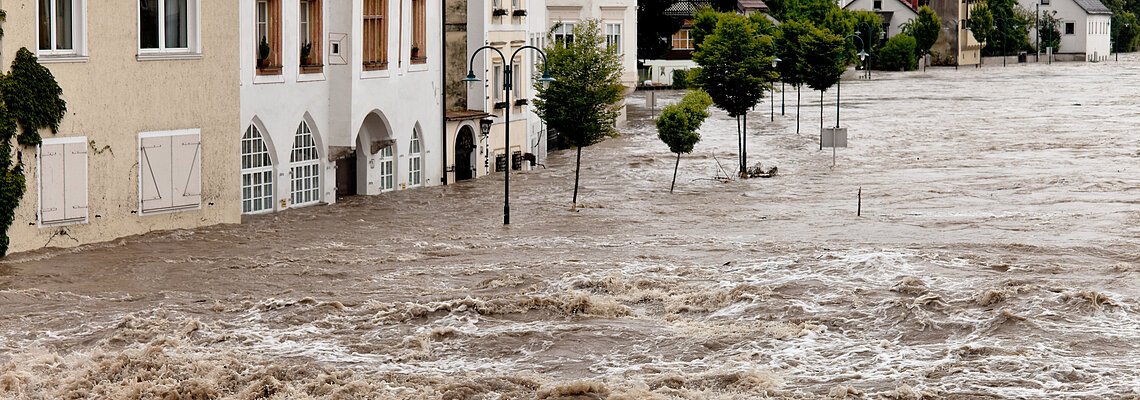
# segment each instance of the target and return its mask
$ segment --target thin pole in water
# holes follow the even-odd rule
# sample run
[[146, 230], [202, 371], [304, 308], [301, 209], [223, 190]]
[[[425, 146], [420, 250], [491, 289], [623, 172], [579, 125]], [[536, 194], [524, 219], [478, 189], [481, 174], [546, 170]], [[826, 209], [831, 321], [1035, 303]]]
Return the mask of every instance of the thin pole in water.
[[857, 216], [861, 216], [861, 187], [859, 187], [858, 192], [857, 214]]

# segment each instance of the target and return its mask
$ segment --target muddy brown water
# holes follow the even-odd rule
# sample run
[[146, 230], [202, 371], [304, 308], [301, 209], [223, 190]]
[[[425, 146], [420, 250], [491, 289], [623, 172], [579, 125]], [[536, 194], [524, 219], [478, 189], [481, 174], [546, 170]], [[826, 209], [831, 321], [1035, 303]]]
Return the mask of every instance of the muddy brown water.
[[[245, 224], [156, 233], [101, 244], [12, 255], [0, 265], [0, 398], [448, 399], [1061, 398], [1140, 398], [1140, 134], [1140, 62], [1130, 55], [1117, 62], [931, 70], [924, 73], [875, 73], [872, 81], [850, 79], [842, 83], [842, 121], [851, 131], [851, 146], [836, 153], [818, 151], [819, 93], [804, 91], [800, 134], [795, 133], [795, 91], [788, 92], [786, 114], [769, 123], [769, 103], [761, 103], [749, 119], [749, 162], [780, 167], [777, 178], [719, 182], [717, 162], [733, 173], [736, 163], [735, 121], [717, 110], [702, 128], [703, 142], [682, 159], [676, 193], [667, 193], [674, 159], [656, 137], [642, 96], [630, 98], [632, 122], [622, 136], [584, 150], [580, 207], [572, 212], [573, 152], [553, 153], [545, 168], [512, 176], [512, 226], [501, 226], [502, 177], [367, 197], [351, 197], [339, 203], [247, 218]], [[824, 124], [835, 124], [834, 92], [826, 93]], [[672, 91], [658, 100], [675, 102], [681, 95]], [[855, 215], [860, 189], [863, 216]]]

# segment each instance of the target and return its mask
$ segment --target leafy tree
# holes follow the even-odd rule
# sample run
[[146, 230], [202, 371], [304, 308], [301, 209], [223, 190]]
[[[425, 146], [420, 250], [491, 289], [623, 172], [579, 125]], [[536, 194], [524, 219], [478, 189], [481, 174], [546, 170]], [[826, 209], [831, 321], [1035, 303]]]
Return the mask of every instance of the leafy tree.
[[804, 83], [821, 94], [820, 110], [821, 114], [821, 133], [823, 126], [823, 116], [824, 106], [823, 97], [826, 90], [839, 82], [842, 74], [849, 64], [849, 48], [845, 38], [821, 29], [814, 28], [808, 30], [808, 34], [804, 39], [803, 44], [806, 50], [804, 60], [807, 64], [806, 73], [804, 77]]
[[[1135, 51], [1140, 43], [1140, 18], [1137, 18], [1137, 13], [1129, 11], [1118, 11], [1114, 10], [1111, 23], [1114, 52], [1128, 52]], [[1140, 1], [1137, 2], [1138, 8], [1140, 8]]]
[[1032, 18], [1018, 5], [1017, 0], [985, 0], [980, 6], [976, 7], [969, 20], [970, 28], [978, 40], [987, 43], [982, 51], [984, 55], [989, 56], [1006, 55], [1030, 48], [1028, 37], [1028, 29], [1032, 22]]
[[677, 154], [673, 178], [670, 189], [671, 194], [675, 186], [675, 182], [680, 159], [682, 153], [686, 154], [691, 153], [695, 145], [701, 138], [697, 131], [708, 116], [707, 108], [712, 104], [712, 98], [702, 90], [695, 90], [688, 93], [680, 103], [667, 106], [663, 109], [656, 123], [658, 130], [658, 137], [669, 146], [670, 151]]
[[818, 26], [823, 25], [829, 13], [839, 9], [838, 4], [832, 0], [785, 0], [779, 2], [774, 7], [772, 3], [766, 2], [769, 6], [773, 16], [778, 20], [785, 22], [793, 20], [802, 21], [808, 21]]
[[861, 10], [851, 12], [855, 23], [854, 28], [858, 33], [867, 53], [871, 54], [873, 59], [877, 54], [878, 50], [884, 42], [881, 38], [883, 37], [885, 32], [882, 27], [882, 17], [873, 11]]
[[1053, 53], [1056, 54], [1060, 48], [1061, 38], [1061, 22], [1056, 16], [1057, 12], [1055, 10], [1042, 12], [1041, 17], [1038, 22], [1038, 39], [1040, 42], [1040, 49], [1051, 48]]
[[701, 45], [706, 37], [714, 32], [721, 13], [710, 7], [701, 7], [694, 15], [692, 25], [690, 32], [693, 41], [694, 51], [699, 50]]
[[923, 58], [930, 50], [938, 38], [941, 31], [941, 21], [933, 9], [928, 6], [923, 6], [919, 8], [917, 17], [903, 29], [903, 33], [913, 37], [915, 44], [914, 53], [917, 58]]
[[671, 35], [679, 30], [682, 26], [681, 19], [664, 14], [665, 10], [674, 4], [677, 0], [639, 0], [637, 4], [637, 40], [638, 44], [637, 57], [642, 60], [660, 58], [671, 49]]
[[917, 68], [917, 58], [913, 56], [916, 54], [916, 39], [906, 34], [901, 34], [891, 37], [879, 52], [879, 67], [885, 70], [898, 71], [902, 70], [909, 71]]
[[805, 81], [809, 64], [806, 58], [810, 50], [806, 47], [805, 43], [814, 28], [811, 22], [791, 20], [781, 24], [776, 34], [776, 40], [777, 46], [776, 53], [781, 59], [777, 66], [780, 78], [785, 83], [797, 89], [797, 135], [800, 130], [800, 98], [799, 91]]
[[574, 27], [574, 41], [567, 43], [549, 40], [552, 45], [546, 49], [548, 71], [555, 80], [545, 87], [536, 81], [537, 98], [535, 104], [537, 114], [569, 145], [577, 148], [574, 191], [572, 204], [576, 205], [580, 172], [582, 148], [599, 142], [607, 136], [616, 136], [614, 125], [619, 112], [616, 103], [621, 99], [624, 88], [621, 83], [622, 66], [618, 54], [607, 48], [597, 20], [586, 20]]
[[739, 123], [741, 117], [746, 117], [746, 112], [757, 104], [771, 85], [776, 76], [772, 67], [773, 56], [770, 36], [762, 36], [753, 22], [746, 17], [735, 14], [725, 13], [720, 15], [714, 31], [704, 39], [704, 43], [694, 52], [694, 61], [701, 65], [700, 84], [708, 93], [717, 107], [726, 111], [729, 115], [738, 119], [738, 140], [740, 151], [740, 171], [743, 175], [747, 171], [746, 126], [742, 130]]

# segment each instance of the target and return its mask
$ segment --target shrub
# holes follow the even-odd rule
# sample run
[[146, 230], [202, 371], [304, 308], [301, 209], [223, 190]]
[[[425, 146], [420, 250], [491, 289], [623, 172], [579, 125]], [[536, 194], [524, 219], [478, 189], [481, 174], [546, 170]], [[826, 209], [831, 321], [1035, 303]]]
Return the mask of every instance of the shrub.
[[687, 89], [690, 85], [689, 86], [688, 71], [681, 69], [674, 69], [672, 72], [672, 85], [674, 89]]
[[903, 34], [899, 34], [889, 39], [886, 43], [879, 51], [878, 61], [874, 64], [881, 69], [895, 71], [908, 71], [917, 69], [917, 58], [915, 57], [916, 41], [914, 37]]

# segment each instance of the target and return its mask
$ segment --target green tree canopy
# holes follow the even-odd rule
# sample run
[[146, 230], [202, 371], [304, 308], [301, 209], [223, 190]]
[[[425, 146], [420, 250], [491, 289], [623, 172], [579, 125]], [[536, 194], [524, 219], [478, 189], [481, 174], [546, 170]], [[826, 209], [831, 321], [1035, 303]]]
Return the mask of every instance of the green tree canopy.
[[804, 77], [804, 83], [814, 90], [824, 91], [837, 83], [849, 64], [848, 54], [851, 48], [845, 38], [821, 29], [812, 27], [802, 43], [804, 47], [804, 61], [807, 65]]
[[915, 56], [921, 58], [927, 54], [937, 40], [941, 31], [941, 21], [934, 10], [928, 6], [923, 6], [919, 8], [917, 17], [910, 23], [905, 26], [903, 32], [915, 39]]
[[987, 44], [982, 50], [983, 55], [990, 56], [1015, 54], [1020, 51], [1029, 49], [1028, 30], [1032, 23], [1033, 17], [1018, 5], [1017, 0], [985, 0], [982, 4], [976, 6], [969, 20], [969, 26], [976, 39]]
[[570, 146], [577, 148], [577, 161], [573, 202], [576, 203], [582, 148], [595, 144], [608, 136], [616, 135], [615, 122], [619, 112], [617, 104], [621, 99], [624, 88], [621, 82], [622, 67], [619, 55], [607, 47], [597, 20], [586, 20], [574, 26], [574, 39], [571, 43], [549, 40], [552, 45], [546, 49], [547, 59], [546, 68], [555, 80], [546, 86], [536, 81], [537, 98], [534, 103], [536, 112], [559, 137]]
[[677, 155], [672, 183], [669, 191], [672, 192], [674, 187], [681, 154], [691, 153], [695, 145], [701, 138], [698, 131], [702, 123], [708, 116], [707, 108], [711, 105], [712, 101], [708, 94], [700, 90], [695, 90], [688, 93], [680, 103], [667, 106], [663, 109], [661, 114], [656, 123], [659, 137], [663, 142], [667, 144], [671, 151]]
[[707, 36], [712, 34], [715, 29], [721, 13], [710, 7], [701, 7], [694, 15], [692, 25], [690, 32], [693, 42], [694, 50], [699, 50], [701, 45]]
[[879, 52], [878, 62], [876, 66], [884, 70], [897, 71], [903, 70], [908, 71], [913, 70], [917, 68], [917, 58], [914, 56], [916, 52], [916, 39], [907, 34], [899, 34], [890, 38]]
[[720, 16], [713, 33], [705, 38], [703, 45], [694, 54], [693, 59], [701, 65], [700, 82], [718, 107], [726, 111], [733, 117], [742, 115], [759, 102], [776, 76], [771, 64], [774, 57], [771, 53], [771, 37], [760, 35], [754, 23], [744, 16], [725, 13]]
[[1056, 17], [1057, 10], [1042, 12], [1038, 22], [1038, 26], [1040, 49], [1052, 48], [1054, 54], [1060, 50], [1061, 36], [1061, 21]]

